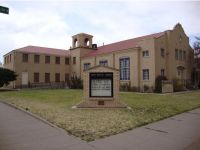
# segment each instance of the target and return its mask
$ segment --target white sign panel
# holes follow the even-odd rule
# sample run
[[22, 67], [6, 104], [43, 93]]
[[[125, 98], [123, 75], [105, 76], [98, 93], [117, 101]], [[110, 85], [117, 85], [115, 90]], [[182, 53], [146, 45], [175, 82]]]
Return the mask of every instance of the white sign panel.
[[91, 96], [112, 96], [112, 86], [111, 79], [92, 79], [91, 82]]

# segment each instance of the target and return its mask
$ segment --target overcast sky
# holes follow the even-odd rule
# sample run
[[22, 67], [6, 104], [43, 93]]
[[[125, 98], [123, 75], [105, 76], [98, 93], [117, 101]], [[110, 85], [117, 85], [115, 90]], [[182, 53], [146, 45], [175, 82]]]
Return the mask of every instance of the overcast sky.
[[103, 41], [106, 44], [135, 37], [162, 31], [172, 29], [176, 23], [180, 22], [185, 30], [186, 33], [192, 40], [194, 36], [200, 36], [200, 2], [172, 1], [153, 1], [149, 2], [129, 1], [122, 1], [116, 0], [108, 1], [104, 0], [68, 1], [45, 1], [39, 0], [25, 1], [8, 1], [0, 0], [0, 5], [3, 6], [9, 7], [10, 11], [9, 15], [0, 13], [0, 62], [3, 62], [3, 55], [14, 49], [29, 45], [49, 47], [55, 48], [68, 49], [71, 45], [71, 36], [81, 32], [85, 32], [94, 36], [93, 41], [99, 45], [102, 45]]

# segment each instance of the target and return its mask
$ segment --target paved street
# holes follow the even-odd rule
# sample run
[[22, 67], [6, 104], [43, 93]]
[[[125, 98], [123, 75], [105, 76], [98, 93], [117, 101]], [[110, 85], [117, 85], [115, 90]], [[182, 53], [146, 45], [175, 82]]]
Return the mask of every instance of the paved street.
[[132, 150], [200, 150], [200, 108], [154, 123], [120, 134], [101, 139], [88, 143], [69, 135], [64, 131], [60, 129], [53, 127], [34, 117], [24, 112], [9, 106], [5, 104], [0, 102], [0, 150], [67, 150]]

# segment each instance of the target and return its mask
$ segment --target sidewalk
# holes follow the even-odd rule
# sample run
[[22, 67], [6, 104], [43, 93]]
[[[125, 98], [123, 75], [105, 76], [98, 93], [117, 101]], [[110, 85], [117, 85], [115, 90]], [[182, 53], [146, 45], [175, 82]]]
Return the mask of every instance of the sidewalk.
[[200, 150], [200, 108], [154, 123], [145, 126], [120, 134], [101, 139], [88, 143], [67, 134], [64, 130], [53, 127], [33, 117], [26, 113], [14, 108], [0, 102], [0, 150], [67, 150]]
[[0, 102], [0, 150], [93, 150], [92, 147], [88, 143], [67, 134], [64, 130], [57, 128], [55, 128], [33, 117], [26, 113], [14, 108]]

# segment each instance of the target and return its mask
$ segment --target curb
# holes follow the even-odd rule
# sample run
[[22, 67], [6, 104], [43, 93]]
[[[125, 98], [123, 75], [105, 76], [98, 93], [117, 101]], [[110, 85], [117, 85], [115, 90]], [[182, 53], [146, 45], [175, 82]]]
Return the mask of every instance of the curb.
[[36, 115], [29, 111], [27, 111], [12, 104], [4, 101], [0, 100], [0, 103], [2, 103], [15, 109], [19, 110], [24, 113], [29, 115], [40, 121], [41, 121], [46, 124], [50, 126], [59, 130], [64, 131], [67, 133], [64, 129], [60, 128], [57, 126], [42, 118]]

